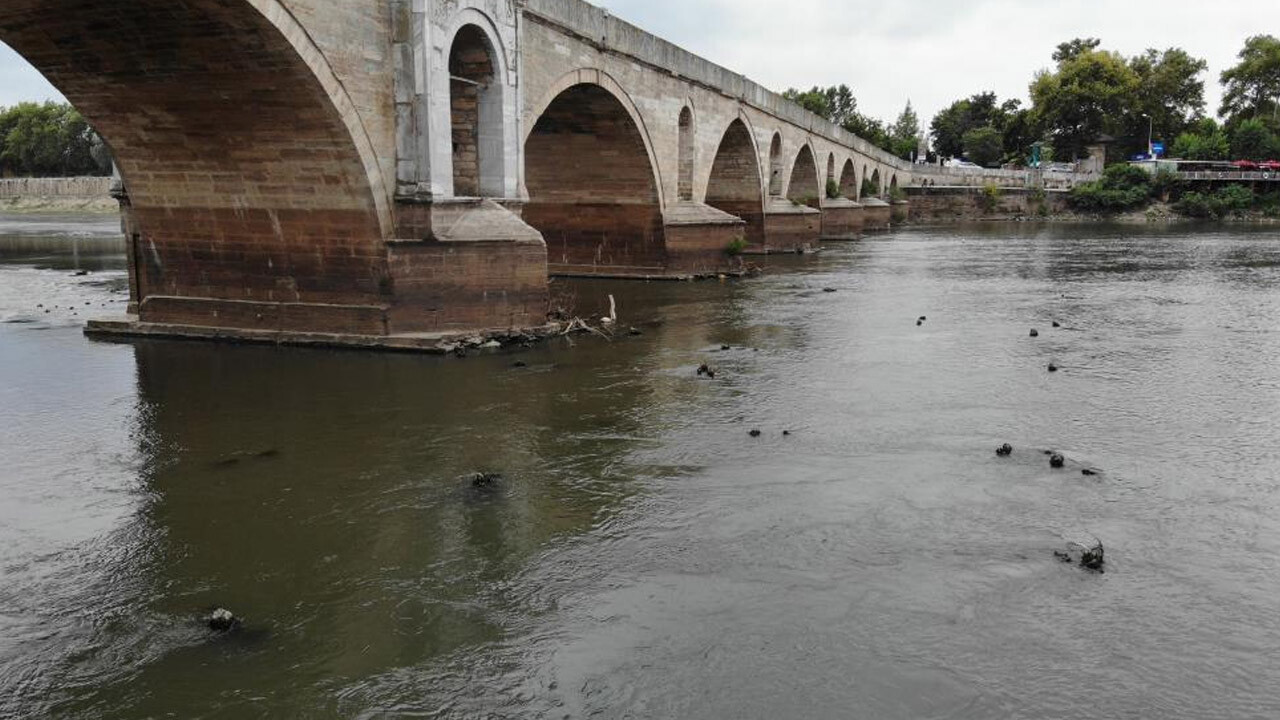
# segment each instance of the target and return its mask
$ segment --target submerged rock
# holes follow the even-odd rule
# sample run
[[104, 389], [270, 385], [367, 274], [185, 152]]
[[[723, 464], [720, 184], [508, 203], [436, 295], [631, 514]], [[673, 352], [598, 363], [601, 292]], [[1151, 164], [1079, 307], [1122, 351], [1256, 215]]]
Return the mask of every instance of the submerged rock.
[[498, 473], [479, 472], [470, 476], [470, 483], [472, 487], [480, 489], [490, 489], [499, 485], [504, 479], [502, 475]]
[[204, 619], [204, 623], [212, 630], [218, 632], [229, 632], [238, 628], [242, 625], [242, 621], [229, 611], [223, 608], [218, 608], [211, 611]]
[[1060, 328], [1061, 326], [1059, 322], [1055, 321], [1051, 324], [1053, 328]]
[[1059, 368], [1054, 363], [1050, 363], [1047, 369], [1049, 373], [1054, 373], [1058, 372]]
[[1064, 563], [1072, 563], [1089, 570], [1102, 572], [1105, 565], [1105, 549], [1102, 542], [1096, 538], [1090, 538], [1067, 541], [1065, 551], [1055, 551], [1055, 556]]
[[716, 370], [707, 364], [703, 364], [698, 368], [697, 373], [698, 377], [705, 376], [713, 380], [716, 376]]
[[1005, 457], [1011, 456], [1014, 450], [1011, 444], [1005, 443], [995, 451], [998, 456]]
[[1050, 457], [1050, 466], [1055, 469], [1059, 469], [1065, 467], [1065, 457], [1058, 453], [1053, 453]]
[[1037, 329], [1032, 329], [1030, 332], [1030, 337], [1034, 338], [1039, 337], [1039, 333]]

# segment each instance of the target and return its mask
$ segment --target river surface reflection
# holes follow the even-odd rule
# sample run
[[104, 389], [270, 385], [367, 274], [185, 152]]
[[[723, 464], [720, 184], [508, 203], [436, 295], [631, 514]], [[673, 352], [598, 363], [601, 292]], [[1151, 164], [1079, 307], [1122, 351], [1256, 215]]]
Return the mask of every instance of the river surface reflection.
[[[125, 266], [110, 227], [37, 231], [0, 221], [0, 717], [107, 718], [542, 718], [1272, 718], [1280, 715], [1280, 575], [1280, 459], [1274, 423], [1280, 414], [1280, 231], [1016, 225], [907, 230], [772, 263], [765, 278], [733, 283], [556, 283], [586, 315], [603, 312], [612, 293], [638, 338], [561, 340], [531, 351], [459, 359], [171, 342], [91, 343], [79, 334], [84, 317], [122, 309]], [[1057, 563], [1052, 552], [1075, 533], [1097, 534], [1109, 549], [1104, 575]], [[211, 606], [227, 606], [246, 619], [243, 632], [215, 638], [196, 621]], [[477, 489], [467, 477], [478, 470], [503, 474], [501, 483]], [[1043, 449], [1066, 453], [1068, 469], [1050, 470]], [[702, 362], [719, 370], [713, 381], [695, 375]], [[1008, 460], [993, 453], [1004, 441], [1018, 449]]]

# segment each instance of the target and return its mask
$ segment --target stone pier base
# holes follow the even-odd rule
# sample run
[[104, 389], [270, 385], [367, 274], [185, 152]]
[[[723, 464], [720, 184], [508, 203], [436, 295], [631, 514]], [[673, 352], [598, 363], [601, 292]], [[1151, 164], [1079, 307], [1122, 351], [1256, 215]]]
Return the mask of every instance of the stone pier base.
[[864, 210], [861, 204], [845, 198], [824, 199], [822, 206], [822, 216], [821, 239], [826, 240], [856, 240], [861, 237], [864, 220]]
[[782, 198], [771, 198], [765, 207], [765, 229], [763, 246], [748, 247], [747, 254], [798, 253], [812, 250], [817, 246], [821, 233], [822, 213], [817, 209], [797, 204]]
[[866, 198], [860, 201], [864, 209], [864, 231], [886, 231], [890, 229], [892, 220], [892, 205], [878, 198]]

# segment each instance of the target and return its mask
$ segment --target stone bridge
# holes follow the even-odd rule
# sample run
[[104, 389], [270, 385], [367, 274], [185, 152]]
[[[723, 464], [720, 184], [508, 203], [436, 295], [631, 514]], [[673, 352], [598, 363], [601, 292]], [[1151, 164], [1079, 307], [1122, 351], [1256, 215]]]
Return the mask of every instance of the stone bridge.
[[804, 250], [824, 239], [854, 239], [866, 228], [888, 227], [894, 188], [922, 182], [942, 170], [904, 163], [737, 74], [654, 37], [581, 0], [342, 0], [7, 0], [0, 9], [0, 37], [38, 68], [97, 127], [117, 157], [120, 198], [129, 245], [132, 321], [103, 327], [254, 339], [327, 338], [363, 343], [483, 330], [538, 327], [546, 324], [549, 273], [639, 277], [712, 275], [741, 267], [741, 254]]

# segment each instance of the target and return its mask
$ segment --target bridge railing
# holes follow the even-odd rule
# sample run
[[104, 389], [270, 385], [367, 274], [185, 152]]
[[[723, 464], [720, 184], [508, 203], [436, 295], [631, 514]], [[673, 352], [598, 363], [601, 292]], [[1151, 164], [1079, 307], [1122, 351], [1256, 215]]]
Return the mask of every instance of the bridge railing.
[[1190, 181], [1236, 181], [1259, 182], [1280, 182], [1280, 172], [1252, 171], [1197, 171], [1193, 172], [1181, 172], [1177, 173], [1179, 180]]

